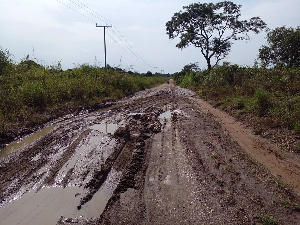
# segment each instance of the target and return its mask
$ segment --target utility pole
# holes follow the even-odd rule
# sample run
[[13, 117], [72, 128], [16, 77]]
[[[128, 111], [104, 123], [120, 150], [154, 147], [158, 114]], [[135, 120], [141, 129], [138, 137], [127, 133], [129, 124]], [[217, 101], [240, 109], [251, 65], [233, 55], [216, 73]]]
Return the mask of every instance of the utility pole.
[[100, 27], [104, 28], [104, 44], [105, 58], [105, 69], [107, 65], [106, 60], [106, 28], [113, 27], [111, 26], [98, 26], [96, 22], [96, 27]]

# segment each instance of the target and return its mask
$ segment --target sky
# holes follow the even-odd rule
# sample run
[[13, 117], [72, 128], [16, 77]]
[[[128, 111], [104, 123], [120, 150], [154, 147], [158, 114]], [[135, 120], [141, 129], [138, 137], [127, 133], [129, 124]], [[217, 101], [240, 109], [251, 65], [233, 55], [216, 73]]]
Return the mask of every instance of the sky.
[[[100, 25], [108, 25], [112, 27], [106, 29], [107, 63], [111, 66], [142, 73], [149, 71], [153, 72], [174, 73], [182, 70], [185, 65], [197, 62], [201, 69], [206, 69], [206, 63], [199, 49], [191, 46], [181, 50], [176, 47], [179, 39], [170, 40], [166, 32], [166, 24], [176, 12], [180, 11], [183, 7], [195, 2], [206, 3], [221, 1], [157, 0], [72, 0], [0, 0], [0, 48], [9, 50], [12, 55], [12, 59], [17, 63], [29, 55], [30, 59], [46, 66], [56, 65], [60, 62], [64, 69], [74, 68], [83, 64], [104, 67], [104, 32], [103, 28], [96, 27], [96, 23]], [[241, 19], [249, 19], [255, 16], [259, 16], [272, 29], [283, 26], [294, 27], [300, 26], [300, 0], [232, 0], [236, 4], [242, 5], [241, 12]], [[257, 58], [259, 48], [266, 43], [266, 32], [258, 34], [250, 34], [251, 41], [235, 41], [229, 55], [224, 61], [246, 66], [251, 66]]]

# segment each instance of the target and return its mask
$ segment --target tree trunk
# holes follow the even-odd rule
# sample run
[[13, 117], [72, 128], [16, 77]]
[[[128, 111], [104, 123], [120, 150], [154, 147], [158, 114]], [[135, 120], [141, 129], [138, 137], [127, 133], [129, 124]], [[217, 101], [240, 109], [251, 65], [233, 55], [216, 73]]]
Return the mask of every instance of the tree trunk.
[[206, 58], [208, 70], [209, 72], [212, 68], [210, 60], [210, 58]]

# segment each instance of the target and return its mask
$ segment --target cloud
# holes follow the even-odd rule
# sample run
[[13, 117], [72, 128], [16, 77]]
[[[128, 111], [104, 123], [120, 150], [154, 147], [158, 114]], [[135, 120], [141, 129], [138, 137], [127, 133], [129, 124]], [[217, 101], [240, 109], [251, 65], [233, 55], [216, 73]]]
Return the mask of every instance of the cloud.
[[[113, 0], [107, 1], [85, 0], [11, 0], [9, 1], [0, 1], [0, 28], [1, 32], [0, 39], [0, 44], [14, 54], [16, 62], [28, 54], [32, 55], [34, 50], [35, 57], [44, 61], [48, 65], [61, 60], [65, 68], [84, 63], [94, 64], [95, 58], [103, 63], [104, 59], [103, 30], [95, 27], [95, 23], [113, 25], [113, 28], [107, 29], [107, 51], [108, 63], [112, 65], [120, 65], [121, 58], [121, 65], [128, 69], [130, 65], [135, 65], [135, 69], [141, 72], [163, 69], [167, 72], [175, 72], [182, 69], [184, 65], [193, 62], [199, 62], [200, 67], [205, 68], [206, 64], [201, 56], [200, 51], [192, 46], [182, 50], [176, 48], [177, 40], [169, 40], [166, 31], [165, 25], [168, 20], [185, 5], [188, 5], [196, 1], [162, 0]], [[253, 16], [260, 16], [272, 28], [284, 25], [297, 27], [300, 20], [299, 14], [300, 10], [298, 0], [256, 0], [250, 1], [236, 0], [236, 4], [242, 4], [242, 17], [248, 19]], [[235, 42], [227, 60], [241, 64], [252, 64], [257, 55], [259, 47], [265, 43], [264, 34], [251, 35], [252, 39], [249, 43]], [[212, 2], [219, 2], [219, 0], [212, 0]]]
[[298, 0], [268, 0], [266, 1], [257, 1], [257, 3], [254, 7], [249, 10], [247, 14], [253, 16], [260, 16], [268, 25], [271, 29], [282, 26], [286, 25], [287, 26], [291, 26], [295, 27], [299, 26], [300, 16], [299, 11], [300, 13], [300, 4]]

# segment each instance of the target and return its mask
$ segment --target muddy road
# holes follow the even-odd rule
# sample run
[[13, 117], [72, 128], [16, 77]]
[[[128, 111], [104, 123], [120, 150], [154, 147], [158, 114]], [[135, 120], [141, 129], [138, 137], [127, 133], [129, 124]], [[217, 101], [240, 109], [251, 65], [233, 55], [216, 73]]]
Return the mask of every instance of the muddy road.
[[300, 194], [299, 156], [282, 153], [273, 145], [253, 135], [234, 120], [196, 97], [192, 91], [176, 87], [171, 84], [165, 84], [159, 87], [147, 90], [113, 103], [106, 103], [99, 111], [68, 116], [55, 121], [40, 132], [10, 145], [1, 150], [0, 167], [0, 225], [23, 224], [262, 224], [264, 219], [276, 219], [282, 224], [297, 224], [300, 220]]

